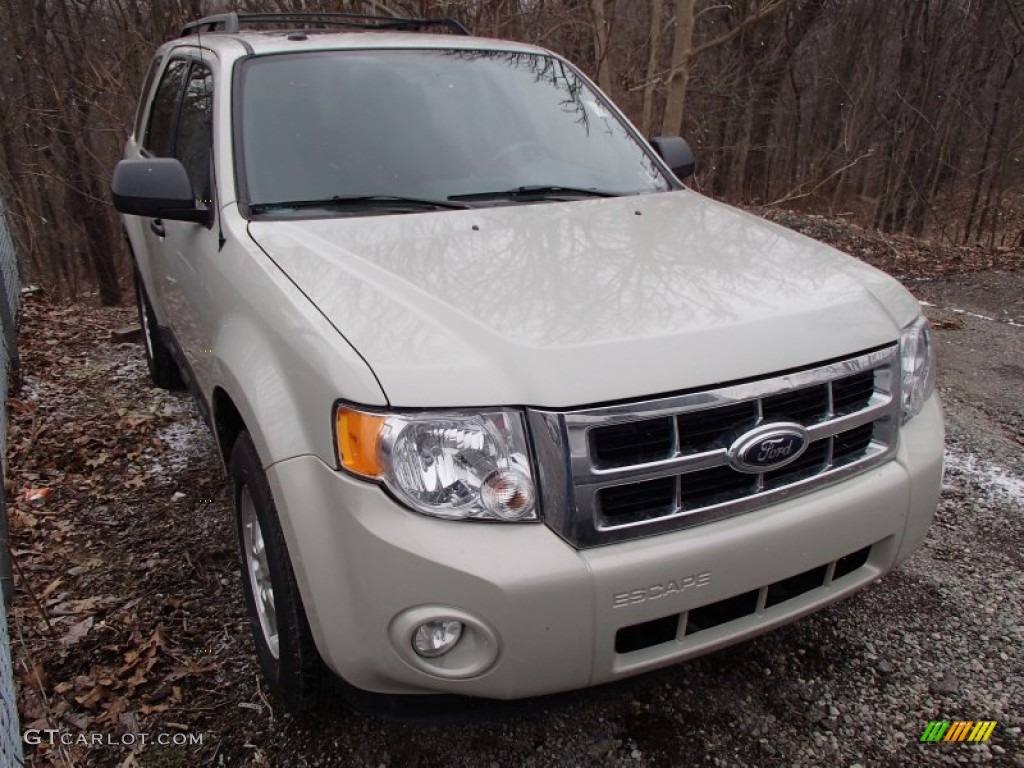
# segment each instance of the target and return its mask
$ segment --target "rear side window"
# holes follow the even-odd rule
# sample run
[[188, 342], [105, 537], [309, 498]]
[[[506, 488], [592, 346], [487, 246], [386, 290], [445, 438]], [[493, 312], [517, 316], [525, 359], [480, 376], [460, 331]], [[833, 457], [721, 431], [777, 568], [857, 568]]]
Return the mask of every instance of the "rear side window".
[[162, 55], [154, 58], [150, 66], [141, 90], [137, 112], [133, 130], [133, 135], [137, 141], [141, 138], [143, 129], [143, 120], [145, 116], [146, 108], [149, 94], [163, 59]]
[[169, 63], [155, 95], [150, 113], [150, 118], [143, 146], [152, 155], [163, 157], [171, 156], [176, 127], [177, 107], [182, 85], [187, 69], [187, 62], [177, 58]]

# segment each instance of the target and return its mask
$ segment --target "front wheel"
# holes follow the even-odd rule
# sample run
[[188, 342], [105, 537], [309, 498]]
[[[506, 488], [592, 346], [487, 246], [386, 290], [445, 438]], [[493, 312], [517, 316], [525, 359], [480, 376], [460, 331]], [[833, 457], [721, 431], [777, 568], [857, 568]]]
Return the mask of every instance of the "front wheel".
[[229, 470], [234, 489], [234, 502], [241, 555], [242, 584], [261, 670], [273, 693], [287, 711], [298, 712], [311, 709], [320, 704], [331, 683], [331, 674], [322, 661], [313, 640], [289, 558], [283, 534], [267, 481], [250, 436], [244, 430], [236, 440], [231, 456]]
[[155, 314], [150, 303], [138, 269], [133, 268], [137, 307], [145, 348], [147, 363], [151, 378], [156, 387], [168, 390], [178, 390], [184, 387], [180, 371], [160, 333]]

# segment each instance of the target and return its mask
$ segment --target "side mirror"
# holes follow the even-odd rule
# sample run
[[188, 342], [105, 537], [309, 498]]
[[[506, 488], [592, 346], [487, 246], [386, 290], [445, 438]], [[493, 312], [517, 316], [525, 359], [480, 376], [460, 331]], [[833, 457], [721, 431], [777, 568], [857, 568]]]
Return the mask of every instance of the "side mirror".
[[695, 159], [694, 154], [689, 145], [683, 138], [676, 136], [669, 136], [665, 137], [654, 137], [650, 139], [650, 143], [658, 154], [680, 180], [684, 180], [692, 176], [695, 170]]
[[191, 182], [181, 162], [173, 158], [142, 158], [122, 160], [116, 165], [111, 184], [111, 188], [114, 206], [120, 213], [162, 219], [195, 222], [209, 226], [213, 219], [213, 211], [197, 203], [194, 198]]

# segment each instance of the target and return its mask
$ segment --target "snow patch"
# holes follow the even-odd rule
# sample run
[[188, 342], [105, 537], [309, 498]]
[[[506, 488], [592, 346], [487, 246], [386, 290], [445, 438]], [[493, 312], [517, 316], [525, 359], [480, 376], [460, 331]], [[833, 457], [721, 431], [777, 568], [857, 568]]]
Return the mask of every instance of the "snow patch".
[[128, 379], [136, 379], [142, 376], [148, 375], [142, 360], [135, 358], [118, 365], [112, 373], [112, 378], [121, 380]]
[[956, 314], [983, 320], [1002, 323], [1014, 327], [1024, 327], [1024, 324], [1017, 322], [1014, 318], [1010, 317], [1007, 311], [1003, 310], [1003, 317], [996, 317], [973, 312], [958, 308], [952, 307], [941, 307], [926, 301], [918, 301], [923, 306], [936, 308]]
[[[204, 428], [197, 420], [183, 423], [176, 423], [170, 424], [158, 430], [157, 435], [167, 446], [170, 450], [164, 458], [167, 467], [173, 473], [180, 472], [187, 468], [190, 458], [202, 456], [206, 451]], [[162, 462], [156, 461], [150, 470], [160, 473], [164, 471], [165, 467]]]
[[39, 400], [39, 395], [41, 387], [40, 381], [37, 377], [29, 375], [23, 375], [21, 382], [21, 390], [20, 394], [22, 399], [29, 402], [35, 402]]
[[[945, 454], [946, 469], [965, 475], [983, 488], [987, 496], [992, 499], [1006, 499], [1024, 508], [1024, 479], [1010, 471], [993, 463], [985, 461], [970, 453], [961, 453], [957, 451], [947, 450]], [[950, 487], [949, 482], [944, 482], [944, 487]]]

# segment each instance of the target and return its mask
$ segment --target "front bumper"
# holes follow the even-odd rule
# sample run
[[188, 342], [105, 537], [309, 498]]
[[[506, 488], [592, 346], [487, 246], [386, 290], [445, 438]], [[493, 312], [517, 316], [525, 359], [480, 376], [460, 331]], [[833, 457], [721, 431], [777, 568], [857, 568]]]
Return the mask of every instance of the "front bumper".
[[[310, 455], [271, 465], [268, 475], [312, 631], [324, 661], [354, 687], [381, 693], [443, 692], [505, 699], [540, 695], [595, 685], [687, 659], [753, 636], [814, 611], [878, 578], [920, 545], [936, 507], [942, 474], [943, 428], [939, 400], [934, 396], [922, 413], [902, 428], [897, 458], [849, 480], [782, 503], [695, 528], [577, 552], [542, 524], [461, 523], [427, 518], [400, 507], [379, 488], [337, 472]], [[448, 658], [426, 664], [412, 653], [407, 641], [411, 626], [432, 615], [466, 619], [473, 629]]]

